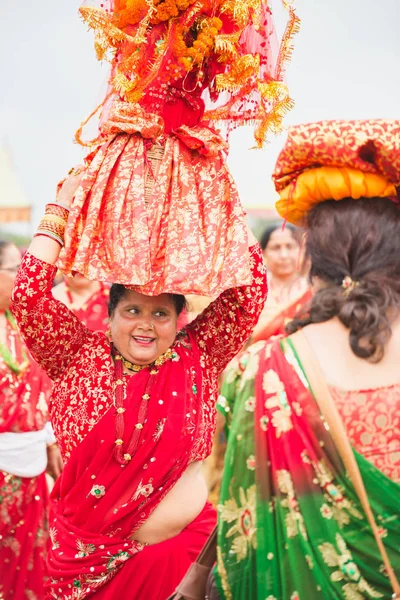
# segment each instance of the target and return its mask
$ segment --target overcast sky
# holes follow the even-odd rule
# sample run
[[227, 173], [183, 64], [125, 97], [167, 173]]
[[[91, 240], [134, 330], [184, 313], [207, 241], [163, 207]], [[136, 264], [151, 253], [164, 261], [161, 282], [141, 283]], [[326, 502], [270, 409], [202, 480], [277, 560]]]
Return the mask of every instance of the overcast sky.
[[[83, 157], [83, 150], [72, 142], [74, 132], [85, 117], [103, 97], [107, 78], [107, 66], [101, 66], [96, 60], [93, 48], [93, 34], [88, 32], [78, 16], [79, 1], [71, 0], [20, 0], [3, 7], [0, 24], [0, 144], [9, 147], [18, 177], [27, 197], [34, 205], [34, 228], [38, 221], [45, 203], [53, 199], [56, 182]], [[296, 5], [298, 14], [302, 21], [301, 31], [296, 37], [293, 59], [287, 71], [287, 81], [296, 106], [286, 119], [286, 125], [328, 118], [400, 118], [400, 43], [399, 38], [400, 0], [297, 0]], [[246, 128], [232, 133], [229, 163], [245, 206], [271, 205], [275, 199], [270, 179], [274, 163], [284, 140], [282, 135], [261, 151], [248, 149], [253, 145], [252, 131]], [[279, 11], [278, 24], [283, 15]]]

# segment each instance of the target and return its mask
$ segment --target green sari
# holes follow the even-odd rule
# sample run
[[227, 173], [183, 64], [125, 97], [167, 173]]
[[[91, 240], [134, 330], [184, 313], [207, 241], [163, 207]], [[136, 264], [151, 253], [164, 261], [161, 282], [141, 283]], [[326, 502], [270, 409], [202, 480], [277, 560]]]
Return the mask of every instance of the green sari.
[[[215, 575], [220, 596], [225, 600], [292, 600], [343, 599], [348, 600], [391, 599], [392, 589], [370, 526], [309, 388], [308, 380], [289, 337], [273, 342], [261, 342], [251, 347], [226, 376], [219, 404], [227, 419], [228, 441], [219, 507], [218, 553]], [[359, 454], [354, 452], [384, 544], [395, 572], [400, 570], [400, 485], [392, 481]]]

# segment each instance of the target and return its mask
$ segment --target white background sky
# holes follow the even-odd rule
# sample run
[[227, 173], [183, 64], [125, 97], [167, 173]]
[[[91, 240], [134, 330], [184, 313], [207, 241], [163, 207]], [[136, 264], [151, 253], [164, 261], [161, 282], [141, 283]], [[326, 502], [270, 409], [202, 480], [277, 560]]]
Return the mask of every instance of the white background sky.
[[[93, 35], [80, 20], [78, 14], [79, 0], [20, 0], [3, 3], [0, 20], [0, 145], [6, 145], [11, 153], [17, 175], [27, 197], [34, 206], [33, 227], [36, 227], [45, 203], [53, 199], [56, 182], [83, 157], [83, 150], [71, 141], [79, 124], [103, 97], [106, 88], [107, 66], [101, 66], [96, 60], [93, 48]], [[287, 81], [296, 105], [285, 121], [286, 125], [329, 118], [400, 118], [400, 35], [400, 0], [296, 0], [297, 12], [302, 21], [301, 30], [295, 39], [295, 49], [292, 61], [287, 71]], [[253, 144], [252, 131], [246, 128], [232, 134], [229, 164], [245, 206], [271, 206], [274, 201], [274, 191], [270, 179], [275, 161], [285, 137], [276, 138], [262, 151], [248, 150]], [[276, 15], [280, 25], [282, 14], [280, 10]]]

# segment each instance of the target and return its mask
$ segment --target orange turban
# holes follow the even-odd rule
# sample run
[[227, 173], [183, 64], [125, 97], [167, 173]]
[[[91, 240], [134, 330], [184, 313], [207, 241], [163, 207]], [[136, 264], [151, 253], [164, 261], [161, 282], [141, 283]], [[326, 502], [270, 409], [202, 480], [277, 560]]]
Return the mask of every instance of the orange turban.
[[302, 125], [290, 128], [287, 141], [278, 159], [273, 177], [280, 198], [276, 204], [277, 212], [289, 222], [301, 226], [305, 224], [307, 214], [314, 205], [329, 199], [340, 200], [350, 197], [356, 199], [364, 197], [383, 197], [396, 198], [396, 188], [400, 186], [400, 121], [369, 120], [371, 121], [327, 121]]

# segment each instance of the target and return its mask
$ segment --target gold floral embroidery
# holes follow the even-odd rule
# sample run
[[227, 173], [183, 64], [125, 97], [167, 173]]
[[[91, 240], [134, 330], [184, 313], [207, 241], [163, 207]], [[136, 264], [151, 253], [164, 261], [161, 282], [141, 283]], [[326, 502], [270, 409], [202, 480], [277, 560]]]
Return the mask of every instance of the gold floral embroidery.
[[290, 407], [284, 407], [274, 411], [271, 420], [272, 424], [276, 429], [276, 435], [279, 439], [280, 435], [289, 431], [294, 427], [291, 420], [291, 412]]
[[76, 544], [78, 551], [78, 552], [75, 556], [75, 558], [83, 558], [94, 552], [95, 552], [96, 548], [94, 544], [88, 543], [90, 544], [85, 544], [84, 542], [80, 540], [76, 540]]
[[50, 527], [49, 534], [52, 545], [52, 548], [53, 550], [58, 549], [60, 545], [58, 541], [57, 540], [57, 529], [54, 527], [52, 527], [51, 529]]
[[324, 491], [324, 495], [327, 501], [322, 506], [320, 510], [323, 517], [329, 519], [333, 517], [337, 522], [341, 528], [350, 523], [350, 514], [356, 518], [361, 520], [365, 517], [356, 508], [352, 502], [345, 496], [344, 488], [340, 485], [334, 484], [334, 476], [330, 468], [326, 465], [325, 461], [321, 460], [317, 464], [312, 463], [317, 479], [321, 487]]
[[334, 582], [344, 582], [342, 587], [346, 600], [364, 600], [367, 593], [369, 598], [382, 598], [383, 596], [372, 587], [368, 583], [361, 575], [359, 569], [354, 561], [351, 553], [348, 549], [344, 540], [339, 534], [336, 534], [336, 544], [337, 548], [332, 544], [327, 542], [318, 546], [324, 561], [327, 566], [338, 569], [331, 573], [331, 580]]
[[150, 482], [147, 484], [143, 485], [143, 484], [142, 480], [141, 480], [133, 496], [132, 495], [132, 500], [136, 500], [140, 497], [138, 496], [143, 496], [146, 498], [150, 496], [154, 489], [152, 484]]
[[270, 369], [263, 375], [263, 389], [266, 394], [277, 394], [284, 391], [284, 386], [277, 373], [274, 370]]
[[226, 533], [227, 538], [234, 538], [232, 543], [231, 550], [236, 556], [238, 562], [247, 557], [248, 549], [256, 547], [256, 517], [255, 513], [256, 503], [256, 486], [252, 485], [246, 492], [243, 488], [239, 488], [240, 506], [234, 498], [229, 499], [222, 505], [217, 505], [221, 520], [230, 523], [235, 522]]
[[287, 497], [281, 500], [280, 501], [281, 506], [288, 510], [285, 519], [286, 528], [288, 537], [292, 538], [296, 536], [300, 533], [304, 539], [307, 539], [307, 533], [304, 522], [295, 494], [293, 482], [289, 471], [285, 470], [277, 470], [278, 490]]
[[161, 437], [164, 430], [165, 425], [166, 421], [166, 418], [162, 418], [164, 419], [160, 419], [157, 423], [155, 432], [154, 432], [152, 437], [153, 441], [158, 441]]

